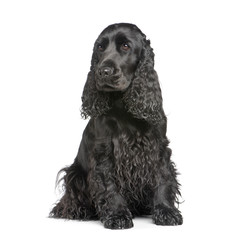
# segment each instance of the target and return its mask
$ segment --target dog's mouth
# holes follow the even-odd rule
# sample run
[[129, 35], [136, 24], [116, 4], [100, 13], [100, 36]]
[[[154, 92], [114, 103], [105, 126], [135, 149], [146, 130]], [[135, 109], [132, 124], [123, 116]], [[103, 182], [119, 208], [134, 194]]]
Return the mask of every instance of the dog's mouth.
[[103, 85], [101, 88], [102, 91], [109, 92], [119, 91], [119, 89], [117, 87], [109, 85]]
[[127, 81], [122, 75], [114, 75], [114, 76], [102, 78], [97, 77], [96, 80], [96, 86], [99, 91], [104, 91], [109, 92], [116, 91], [120, 91], [124, 89]]

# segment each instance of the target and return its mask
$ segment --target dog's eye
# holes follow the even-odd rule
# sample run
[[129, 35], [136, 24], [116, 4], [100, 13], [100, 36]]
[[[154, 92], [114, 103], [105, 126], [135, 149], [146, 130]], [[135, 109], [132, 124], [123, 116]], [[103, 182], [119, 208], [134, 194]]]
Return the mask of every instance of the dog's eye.
[[127, 43], [123, 43], [122, 45], [122, 49], [126, 51], [128, 51], [130, 47]]
[[105, 48], [101, 45], [98, 45], [97, 47], [99, 51], [103, 51], [104, 49]]

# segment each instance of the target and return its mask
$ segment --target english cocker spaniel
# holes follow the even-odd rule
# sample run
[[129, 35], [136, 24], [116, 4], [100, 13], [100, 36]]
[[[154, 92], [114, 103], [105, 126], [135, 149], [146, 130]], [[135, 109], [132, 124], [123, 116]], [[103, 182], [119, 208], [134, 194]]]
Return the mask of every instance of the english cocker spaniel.
[[61, 170], [65, 174], [62, 178], [64, 189], [64, 195], [51, 211], [50, 216], [56, 218], [77, 219], [81, 220], [100, 219], [106, 228], [115, 229], [124, 229], [133, 227], [132, 216], [147, 215], [152, 215], [153, 222], [158, 225], [179, 225], [183, 222], [181, 213], [176, 207], [180, 193], [177, 178], [177, 174], [174, 163], [170, 160], [171, 150], [168, 146], [169, 142], [166, 136], [166, 129], [167, 121], [162, 104], [162, 97], [157, 74], [154, 68], [154, 54], [149, 41], [137, 26], [131, 24], [122, 23], [110, 25], [104, 30], [95, 41], [90, 71], [82, 94], [82, 115], [85, 119], [91, 117], [84, 132], [77, 156], [72, 165]]

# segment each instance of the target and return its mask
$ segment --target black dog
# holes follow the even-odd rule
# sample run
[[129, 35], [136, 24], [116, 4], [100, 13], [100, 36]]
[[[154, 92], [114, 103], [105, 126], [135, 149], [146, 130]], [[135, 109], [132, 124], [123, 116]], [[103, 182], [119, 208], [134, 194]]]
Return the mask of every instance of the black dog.
[[84, 132], [77, 156], [73, 164], [69, 167], [62, 169], [65, 173], [63, 178], [65, 191], [63, 196], [50, 213], [51, 217], [83, 220], [92, 219], [100, 219], [106, 228], [115, 229], [131, 228], [133, 226], [132, 217], [140, 215], [152, 215], [153, 222], [158, 225], [182, 225], [182, 216], [174, 204], [178, 202], [179, 186], [176, 177], [177, 173], [174, 164], [170, 159], [171, 151], [168, 147], [169, 142], [166, 136], [166, 128], [167, 122], [162, 105], [162, 97], [157, 75], [154, 69], [154, 54], [149, 41], [143, 33], [134, 25], [122, 23], [108, 26], [100, 35], [94, 45], [91, 68], [84, 89], [82, 99], [82, 116], [91, 118]]

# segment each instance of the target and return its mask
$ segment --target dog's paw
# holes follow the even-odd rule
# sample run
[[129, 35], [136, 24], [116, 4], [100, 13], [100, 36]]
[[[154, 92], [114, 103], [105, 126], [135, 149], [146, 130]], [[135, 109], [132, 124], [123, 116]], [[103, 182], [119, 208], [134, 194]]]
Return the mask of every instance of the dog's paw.
[[95, 212], [90, 208], [83, 207], [79, 206], [75, 206], [69, 205], [71, 206], [66, 207], [60, 203], [58, 203], [52, 210], [50, 213], [49, 217], [54, 218], [62, 218], [72, 220], [86, 220], [93, 219], [93, 220], [97, 219], [97, 216]]
[[176, 208], [170, 208], [163, 205], [157, 205], [154, 210], [153, 217], [152, 215], [153, 222], [157, 225], [164, 225], [169, 226], [180, 225], [183, 223], [183, 219], [181, 214], [179, 210]]
[[103, 220], [104, 226], [105, 228], [112, 229], [125, 229], [132, 228], [133, 226], [133, 222], [131, 217], [126, 215], [124, 216], [123, 214], [122, 216], [118, 215], [112, 215], [114, 216], [109, 216], [107, 219]]

